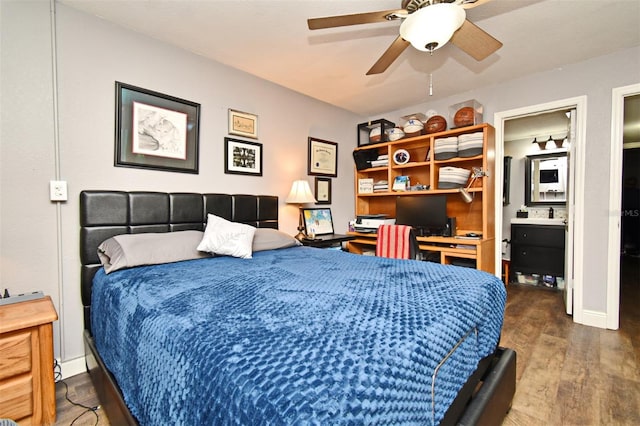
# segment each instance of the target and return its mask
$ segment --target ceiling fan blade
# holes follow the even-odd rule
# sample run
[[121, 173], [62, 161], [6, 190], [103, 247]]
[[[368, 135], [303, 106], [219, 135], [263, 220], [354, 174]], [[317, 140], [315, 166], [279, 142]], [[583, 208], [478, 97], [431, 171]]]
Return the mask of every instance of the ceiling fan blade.
[[366, 75], [379, 74], [384, 72], [399, 56], [410, 44], [399, 36], [398, 36], [366, 74]]
[[391, 10], [354, 14], [317, 18], [312, 18], [308, 19], [308, 26], [310, 30], [330, 28], [344, 26], [384, 22], [395, 19], [392, 16], [397, 15], [406, 16], [407, 12], [403, 9], [397, 9], [395, 10]]
[[463, 24], [453, 35], [451, 39], [452, 43], [475, 59], [481, 61], [499, 49], [503, 44], [467, 19]]
[[464, 3], [464, 1], [460, 6], [464, 8], [465, 9], [470, 9], [479, 6], [488, 2], [492, 0], [477, 0], [473, 2]]

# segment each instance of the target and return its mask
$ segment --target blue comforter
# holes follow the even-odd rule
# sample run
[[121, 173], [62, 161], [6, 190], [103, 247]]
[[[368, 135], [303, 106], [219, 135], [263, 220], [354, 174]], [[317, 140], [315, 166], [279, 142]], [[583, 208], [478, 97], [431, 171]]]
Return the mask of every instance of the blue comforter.
[[92, 326], [95, 342], [104, 362], [116, 378], [131, 411], [142, 425], [285, 424], [437, 424], [480, 359], [494, 351], [501, 331], [506, 295], [503, 283], [494, 276], [476, 270], [417, 261], [386, 259], [305, 247], [256, 252], [253, 259], [219, 257], [127, 269], [105, 275], [102, 269], [95, 276], [92, 297]]

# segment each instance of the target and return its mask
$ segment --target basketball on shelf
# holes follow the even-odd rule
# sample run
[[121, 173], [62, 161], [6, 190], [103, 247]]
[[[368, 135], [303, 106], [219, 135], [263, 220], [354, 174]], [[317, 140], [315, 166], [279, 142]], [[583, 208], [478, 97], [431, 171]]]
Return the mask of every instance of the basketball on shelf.
[[428, 119], [426, 123], [425, 128], [426, 133], [433, 133], [445, 131], [447, 127], [446, 119], [442, 116], [438, 115], [434, 115]]
[[370, 143], [375, 143], [380, 142], [382, 138], [381, 129], [380, 127], [376, 127], [372, 129], [371, 128], [369, 135], [369, 139]]
[[475, 112], [473, 107], [464, 107], [459, 109], [454, 116], [454, 126], [459, 127], [470, 126], [475, 124]]
[[410, 118], [412, 119], [407, 120], [403, 128], [406, 137], [420, 136], [424, 126], [420, 120], [414, 118]]

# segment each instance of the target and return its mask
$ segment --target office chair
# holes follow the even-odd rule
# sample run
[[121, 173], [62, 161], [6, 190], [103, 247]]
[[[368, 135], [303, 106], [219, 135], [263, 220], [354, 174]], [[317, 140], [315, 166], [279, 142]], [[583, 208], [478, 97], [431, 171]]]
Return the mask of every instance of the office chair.
[[401, 259], [416, 259], [419, 252], [417, 240], [413, 228], [406, 225], [381, 225], [377, 231], [376, 256], [383, 257]]

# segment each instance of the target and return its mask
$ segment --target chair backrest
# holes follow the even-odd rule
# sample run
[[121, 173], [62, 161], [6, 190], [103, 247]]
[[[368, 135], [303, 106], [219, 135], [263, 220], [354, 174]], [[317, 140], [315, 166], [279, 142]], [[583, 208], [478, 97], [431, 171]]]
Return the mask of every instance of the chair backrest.
[[376, 256], [383, 257], [401, 259], [416, 259], [419, 250], [416, 237], [412, 227], [405, 225], [381, 225], [378, 229], [377, 233]]

